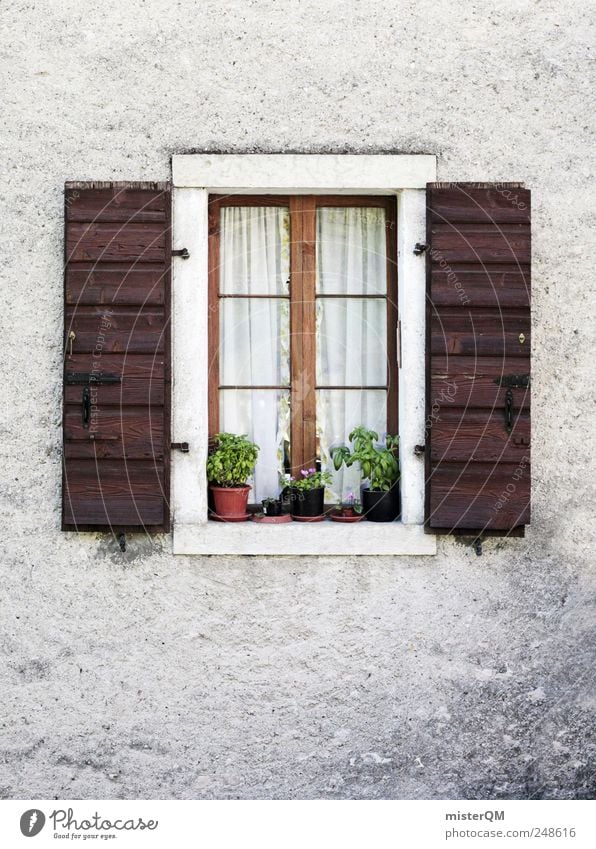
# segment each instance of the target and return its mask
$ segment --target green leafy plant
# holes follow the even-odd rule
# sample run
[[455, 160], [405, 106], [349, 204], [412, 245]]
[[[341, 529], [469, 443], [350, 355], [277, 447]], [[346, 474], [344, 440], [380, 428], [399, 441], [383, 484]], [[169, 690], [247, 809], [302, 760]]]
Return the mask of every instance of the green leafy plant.
[[289, 476], [286, 480], [286, 485], [293, 490], [306, 491], [327, 486], [331, 484], [333, 479], [331, 473], [327, 471], [318, 471], [314, 468], [304, 469], [300, 471], [300, 477]]
[[206, 468], [208, 481], [220, 487], [239, 487], [244, 485], [254, 470], [260, 448], [248, 439], [246, 435], [237, 435], [223, 432], [215, 435], [212, 441], [213, 446], [208, 456]]
[[389, 491], [399, 479], [400, 475], [399, 466], [399, 437], [386, 434], [384, 445], [379, 443], [379, 436], [375, 431], [369, 430], [362, 426], [357, 426], [349, 435], [349, 440], [353, 446], [351, 450], [348, 446], [339, 446], [330, 450], [334, 465], [337, 471], [344, 465], [349, 468], [355, 463], [359, 463], [363, 479], [369, 480], [371, 491]]

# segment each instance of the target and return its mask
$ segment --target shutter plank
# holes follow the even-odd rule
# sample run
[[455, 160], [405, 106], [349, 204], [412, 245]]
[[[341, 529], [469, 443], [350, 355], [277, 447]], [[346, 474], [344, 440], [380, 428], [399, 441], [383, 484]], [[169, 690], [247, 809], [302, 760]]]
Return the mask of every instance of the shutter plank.
[[133, 353], [162, 352], [164, 343], [164, 309], [138, 307], [134, 309], [119, 307], [106, 308], [85, 306], [74, 307], [66, 310], [65, 348], [67, 342], [68, 334], [72, 329], [76, 334], [75, 344], [77, 351], [81, 353], [98, 351], [102, 353]]
[[131, 265], [119, 265], [115, 267], [90, 265], [86, 266], [82, 263], [66, 269], [66, 304], [75, 306], [90, 305], [160, 305], [164, 303], [164, 286], [163, 271], [152, 266], [144, 267], [142, 263]]
[[441, 517], [441, 527], [450, 529], [489, 530], [511, 530], [529, 522], [530, 518], [530, 466], [528, 456], [525, 463], [523, 459], [518, 464], [442, 463], [433, 472], [431, 483], [430, 516]]
[[[125, 377], [120, 383], [114, 385], [91, 383], [93, 390], [97, 397], [97, 404], [101, 407], [115, 406], [120, 407], [125, 404], [144, 407], [160, 406], [164, 404], [164, 383], [160, 380], [155, 380]], [[64, 399], [66, 404], [75, 405], [81, 404], [82, 385], [66, 385], [64, 389]]]
[[143, 378], [161, 380], [165, 379], [165, 367], [166, 361], [165, 356], [155, 356], [148, 354], [121, 353], [113, 354], [107, 353], [100, 356], [93, 352], [81, 353], [74, 352], [72, 357], [67, 356], [65, 363], [67, 373], [94, 372], [98, 374], [114, 374], [122, 379], [131, 378]]
[[449, 222], [450, 224], [463, 222], [497, 224], [520, 223], [529, 223], [529, 204], [526, 197], [528, 193], [518, 188], [468, 188], [460, 186], [452, 190], [446, 189], [436, 192], [430, 212], [431, 222]]
[[[431, 375], [431, 407], [444, 408], [490, 408], [504, 410], [506, 389], [496, 384], [493, 378], [449, 373], [445, 375]], [[512, 390], [514, 410], [528, 409], [530, 405], [530, 394], [529, 389], [520, 388]]]
[[435, 312], [432, 318], [431, 345], [432, 354], [443, 356], [448, 354], [484, 356], [518, 356], [523, 357], [530, 348], [531, 327], [528, 310], [501, 310], [492, 311], [468, 309], [452, 311], [442, 309]]
[[99, 525], [114, 530], [121, 526], [159, 525], [164, 521], [163, 476], [152, 461], [129, 462], [112, 460], [99, 463], [94, 459], [84, 459], [76, 458], [77, 475], [67, 477], [65, 489], [64, 520], [67, 525]]
[[166, 221], [166, 192], [149, 192], [145, 190], [123, 189], [114, 191], [113, 189], [88, 189], [83, 192], [76, 189], [66, 190], [66, 219], [70, 222], [99, 222], [103, 223], [120, 222], [133, 222], [137, 223]]
[[[110, 444], [105, 447], [105, 456], [124, 457], [131, 459], [155, 459], [161, 461], [164, 453], [163, 430], [163, 411], [159, 407], [151, 414], [142, 409], [127, 407], [109, 407], [103, 408], [98, 404], [93, 404], [90, 427], [84, 428], [82, 421], [80, 404], [66, 406], [64, 424], [64, 437], [69, 449], [67, 456], [81, 456], [81, 448], [88, 447], [93, 450], [93, 443], [105, 441]], [[88, 456], [89, 452], [84, 451], [84, 456]]]
[[[170, 191], [166, 185], [140, 184], [68, 184], [66, 189], [65, 276], [63, 526], [65, 530], [116, 530], [160, 532], [169, 531], [170, 398], [169, 393]], [[82, 422], [82, 392], [89, 387], [92, 412], [88, 428]], [[96, 382], [109, 376], [111, 383]]]
[[437, 225], [432, 228], [432, 248], [438, 258], [450, 263], [456, 262], [485, 264], [511, 262], [516, 266], [530, 263], [530, 235], [528, 225], [504, 225], [503, 227], [487, 225], [477, 227], [467, 224], [453, 226]]
[[71, 261], [133, 262], [138, 261], [164, 263], [166, 242], [163, 223], [124, 223], [120, 224], [86, 223], [73, 222], [68, 225], [66, 246], [67, 252], [67, 259]]
[[528, 308], [530, 303], [529, 268], [525, 265], [520, 265], [519, 269], [512, 270], [509, 266], [490, 265], [480, 271], [470, 270], [470, 266], [454, 263], [448, 266], [440, 263], [433, 263], [431, 282], [431, 295], [433, 303], [436, 307], [457, 307], [468, 306], [473, 307], [514, 308], [519, 307]]
[[[527, 523], [530, 517], [530, 388], [508, 388], [500, 380], [513, 375], [530, 375], [531, 322], [530, 317], [530, 193], [519, 185], [441, 184], [428, 186], [427, 252], [427, 361], [426, 525], [435, 530], [508, 531]], [[509, 433], [506, 426], [506, 410], [509, 394], [512, 401], [513, 426]]]
[[450, 410], [443, 408], [441, 414], [433, 425], [431, 452], [431, 459], [435, 464], [444, 461], [519, 462], [528, 451], [530, 443], [530, 422], [528, 414], [519, 411], [514, 414], [512, 432], [509, 434], [504, 426], [504, 415], [502, 411], [494, 412], [480, 411], [470, 408], [466, 410], [456, 409]]

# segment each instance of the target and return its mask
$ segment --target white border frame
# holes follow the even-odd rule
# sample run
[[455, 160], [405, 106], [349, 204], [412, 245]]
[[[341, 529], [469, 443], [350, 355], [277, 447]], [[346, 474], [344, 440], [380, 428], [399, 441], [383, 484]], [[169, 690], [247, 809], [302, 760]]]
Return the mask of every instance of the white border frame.
[[[436, 536], [424, 533], [424, 462], [414, 454], [414, 445], [424, 442], [425, 388], [425, 261], [413, 254], [414, 243], [426, 241], [425, 185], [436, 180], [436, 157], [431, 155], [398, 155], [191, 154], [173, 156], [173, 248], [188, 248], [190, 259], [174, 259], [172, 297], [173, 376], [172, 440], [189, 442], [189, 454], [173, 453], [172, 463], [173, 554], [324, 554], [329, 555], [436, 554]], [[208, 437], [208, 196], [213, 193], [248, 194], [377, 194], [398, 196], [398, 309], [401, 326], [401, 354], [399, 372], [399, 424], [402, 479], [402, 522], [385, 524], [364, 523], [347, 527], [332, 523], [261, 526], [249, 523], [221, 524], [207, 521], [207, 489], [204, 476]]]

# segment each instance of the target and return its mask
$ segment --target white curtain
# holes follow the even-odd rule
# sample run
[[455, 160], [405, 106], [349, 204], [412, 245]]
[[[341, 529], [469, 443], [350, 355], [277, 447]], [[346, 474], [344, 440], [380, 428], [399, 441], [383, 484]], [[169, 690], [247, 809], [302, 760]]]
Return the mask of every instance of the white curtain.
[[[385, 211], [377, 208], [327, 207], [317, 210], [317, 295], [340, 295], [317, 299], [317, 385], [341, 387], [317, 390], [317, 430], [322, 467], [332, 469], [330, 447], [347, 442], [349, 432], [360, 423], [384, 435], [386, 428], [386, 391], [382, 389], [342, 389], [347, 386], [386, 386], [387, 375], [385, 299], [365, 297], [387, 294]], [[278, 296], [288, 295], [289, 267], [289, 210], [278, 207], [224, 207], [221, 214], [220, 293], [224, 295], [264, 296], [270, 297], [225, 297], [220, 299], [220, 386], [289, 386], [289, 300]], [[220, 429], [249, 435], [261, 448], [253, 481], [252, 502], [279, 493], [279, 474], [283, 469], [284, 442], [290, 439], [289, 389], [220, 389]], [[359, 498], [360, 470], [355, 468], [334, 473], [334, 481], [328, 496], [336, 500], [346, 497], [351, 490]], [[347, 294], [361, 297], [343, 298]]]
[[[384, 298], [325, 297], [317, 299], [317, 385], [322, 386], [385, 386], [387, 381], [387, 307]], [[317, 209], [317, 295], [385, 295], [387, 291], [385, 210], [379, 208], [325, 207]], [[322, 465], [333, 472], [332, 496], [337, 500], [346, 499], [350, 493], [359, 499], [360, 471], [357, 466], [335, 472], [330, 456], [332, 446], [348, 443], [348, 435], [355, 426], [364, 425], [384, 435], [386, 431], [387, 407], [385, 389], [320, 389], [317, 393], [317, 428]]]
[[[220, 299], [220, 386], [289, 386], [289, 301], [279, 297], [228, 297]], [[289, 276], [289, 211], [280, 207], [223, 207], [221, 214], [220, 293], [226, 295], [287, 295]], [[283, 444], [289, 437], [289, 391], [274, 389], [220, 389], [220, 430], [246, 434], [261, 447], [254, 476], [249, 482], [252, 486], [251, 501], [256, 502], [279, 493], [279, 474], [283, 468]]]

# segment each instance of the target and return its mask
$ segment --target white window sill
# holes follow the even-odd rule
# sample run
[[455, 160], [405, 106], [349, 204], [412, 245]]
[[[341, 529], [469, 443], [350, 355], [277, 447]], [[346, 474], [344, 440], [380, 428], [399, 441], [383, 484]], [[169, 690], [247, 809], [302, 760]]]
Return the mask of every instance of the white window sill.
[[326, 521], [312, 524], [297, 523], [274, 525], [255, 524], [251, 522], [229, 523], [206, 522], [198, 524], [186, 524], [175, 526], [173, 534], [173, 553], [179, 555], [321, 555], [325, 556], [374, 555], [435, 555], [437, 550], [436, 536], [425, 533], [423, 526], [398, 522], [388, 523], [361, 522], [349, 525]]

